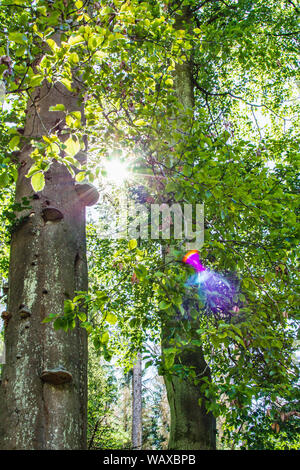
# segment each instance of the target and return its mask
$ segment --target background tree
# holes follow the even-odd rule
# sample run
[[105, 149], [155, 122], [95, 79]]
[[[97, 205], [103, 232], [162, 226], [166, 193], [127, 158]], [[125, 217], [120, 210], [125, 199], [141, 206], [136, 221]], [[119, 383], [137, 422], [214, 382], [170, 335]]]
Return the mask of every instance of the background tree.
[[[168, 242], [172, 249], [169, 269], [162, 270], [161, 261], [154, 268], [153, 253], [137, 249], [134, 240], [121, 251], [123, 266], [117, 274], [121, 277], [127, 267], [132, 277], [125, 276], [122, 284], [130, 296], [151, 299], [150, 308], [130, 308], [125, 294], [115, 293], [119, 288], [112, 284], [112, 293], [94, 292], [66, 303], [73, 308], [55, 320], [57, 326], [72, 327], [77, 316], [106, 358], [110, 357], [120, 338], [114, 325], [118, 322], [124, 338], [128, 335], [128, 351], [132, 352], [148, 334], [155, 338], [164, 318], [172, 318], [180, 312], [176, 330], [185, 332], [184, 339], [178, 334], [168, 361], [168, 372], [172, 377], [192, 380], [205, 396], [208, 411], [225, 416], [228, 441], [231, 447], [240, 443], [250, 417], [255, 418], [252, 404], [268, 402], [271, 408], [279, 401], [293, 401], [298, 368], [292, 358], [297, 347], [295, 342], [297, 325], [295, 286], [297, 276], [296, 265], [297, 155], [296, 136], [298, 128], [295, 119], [299, 107], [298, 90], [295, 82], [297, 62], [297, 7], [291, 2], [242, 0], [238, 2], [208, 1], [146, 1], [80, 3], [64, 5], [54, 3], [54, 13], [49, 14], [48, 4], [42, 2], [24, 9], [33, 17], [33, 33], [47, 41], [51, 51], [39, 64], [37, 73], [31, 73], [22, 54], [12, 64], [2, 63], [0, 71], [13, 71], [19, 78], [16, 83], [13, 75], [6, 77], [9, 94], [39, 84], [45, 76], [48, 83], [62, 82], [67, 88], [72, 86], [74, 69], [85, 101], [86, 123], [79, 124], [77, 115], [67, 115], [67, 123], [77, 143], [85, 132], [91, 140], [90, 164], [81, 166], [76, 179], [99, 177], [103, 158], [111, 151], [132, 155], [140, 179], [142, 172], [151, 202], [205, 203], [205, 242], [200, 255], [209, 268], [225, 275], [235, 272], [240, 284], [236, 299], [239, 310], [229, 311], [225, 318], [213, 315], [211, 309], [198, 296], [193, 314], [198, 328], [192, 328], [182, 306], [186, 291], [184, 284], [190, 273], [178, 261], [183, 257], [182, 249], [173, 241]], [[191, 58], [192, 80], [195, 99], [194, 116], [184, 110], [177, 97], [174, 70], [186, 62], [187, 57]], [[187, 344], [203, 349], [204, 359], [210, 368], [212, 381], [193, 375], [193, 367], [173, 362]], [[76, 15], [76, 27], [65, 26], [64, 39], [58, 48], [51, 41], [60, 14], [69, 20]], [[174, 20], [188, 4], [193, 14], [193, 29], [176, 29]], [[96, 321], [90, 321], [77, 306], [84, 300], [101, 314]], [[37, 148], [40, 181], [46, 160], [43, 151], [51, 145], [45, 141], [42, 148]], [[29, 33], [26, 40], [19, 35], [10, 36], [25, 46], [35, 47]], [[178, 131], [178, 120], [191, 123], [184, 133]], [[19, 136], [12, 131], [11, 151], [19, 144]], [[7, 37], [2, 33], [2, 55], [6, 54]], [[125, 318], [120, 315], [122, 302], [127, 306]], [[58, 131], [54, 130], [52, 140], [59, 143]], [[75, 161], [65, 159], [61, 163], [69, 167]], [[166, 358], [161, 361], [161, 371], [165, 372]], [[33, 15], [38, 8], [39, 20]], [[107, 247], [108, 260], [112, 251]]]
[[141, 354], [142, 353], [138, 352], [135, 364], [133, 365], [132, 388], [132, 448], [135, 450], [142, 450], [142, 361]]
[[105, 362], [102, 357], [98, 355], [91, 345], [89, 350], [88, 397], [88, 449], [92, 450], [115, 449], [121, 449], [127, 447], [130, 434], [124, 425], [124, 419], [122, 411], [125, 401], [123, 396], [122, 377], [119, 370], [117, 373], [114, 366]]

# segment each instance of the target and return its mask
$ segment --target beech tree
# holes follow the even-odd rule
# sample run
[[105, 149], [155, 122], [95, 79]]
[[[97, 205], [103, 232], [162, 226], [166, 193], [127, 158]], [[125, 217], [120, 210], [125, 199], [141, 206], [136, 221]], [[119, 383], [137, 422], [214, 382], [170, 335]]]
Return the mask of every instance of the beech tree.
[[[35, 79], [36, 88], [30, 79], [43, 56], [44, 44], [41, 40], [39, 46], [35, 48], [35, 65], [27, 69], [32, 72], [23, 79], [28, 97], [21, 142], [18, 136], [13, 137], [10, 145], [12, 149], [18, 142], [21, 148], [11, 155], [18, 169], [15, 202], [20, 208], [14, 221], [11, 246], [7, 311], [2, 314], [5, 324], [6, 359], [1, 382], [1, 422], [0, 445], [1, 449], [83, 449], [86, 444], [86, 408], [87, 394], [86, 371], [87, 365], [86, 332], [77, 326], [66, 335], [63, 331], [55, 331], [52, 326], [42, 323], [47, 316], [60, 314], [64, 309], [65, 300], [73, 298], [76, 291], [87, 291], [87, 275], [85, 229], [85, 206], [91, 203], [91, 197], [82, 192], [90, 187], [76, 186], [74, 176], [60, 159], [77, 156], [80, 145], [62, 130], [66, 127], [65, 116], [60, 110], [75, 114], [79, 119], [83, 116], [78, 92], [68, 90], [61, 82], [51, 86], [41, 77]], [[39, 161], [38, 154], [34, 156], [32, 143], [42, 139], [50, 145], [46, 161]], [[67, 152], [58, 147], [54, 149], [49, 136], [54, 131], [61, 134], [60, 140]], [[25, 43], [21, 32], [10, 32], [6, 38], [13, 40], [16, 45]], [[59, 47], [61, 35], [55, 34], [51, 40], [52, 47]], [[54, 15], [57, 11], [50, 8]]]
[[[164, 375], [171, 415], [171, 424], [169, 444], [169, 449], [216, 449], [216, 423], [213, 414], [207, 411], [205, 395], [201, 392], [199, 384], [195, 385], [192, 380], [171, 374], [167, 371]], [[198, 377], [205, 377], [210, 380], [210, 371], [200, 346], [193, 347], [189, 342], [178, 351], [171, 346], [179, 332], [176, 327], [178, 315], [174, 315], [173, 317], [164, 321], [162, 332], [163, 355], [169, 356], [170, 352], [174, 362], [184, 367], [191, 368]], [[177, 98], [182, 107], [183, 113], [177, 117], [177, 132], [186, 133], [192, 124], [194, 103], [193, 71], [190, 53], [184, 63], [176, 65], [173, 73]], [[175, 31], [183, 31], [188, 32], [192, 30], [194, 19], [192, 10], [186, 5], [180, 13], [176, 15], [174, 25]], [[192, 318], [189, 318], [193, 329], [197, 329], [197, 319], [193, 326]], [[186, 339], [184, 333], [180, 339], [184, 343]], [[192, 119], [187, 119], [187, 113], [191, 113]], [[189, 312], [185, 309], [185, 314], [189, 317]], [[167, 254], [165, 260], [170, 259]], [[170, 252], [170, 246], [166, 251]]]
[[[69, 2], [38, 0], [34, 5], [18, 0], [14, 7], [3, 1], [0, 72], [15, 111], [16, 126], [3, 126], [9, 137], [2, 137], [6, 154], [1, 156], [7, 177], [0, 180], [4, 189], [16, 184], [17, 217], [12, 236], [9, 298], [6, 321], [7, 360], [1, 387], [4, 422], [1, 431], [2, 448], [77, 448], [84, 446], [85, 398], [85, 340], [82, 331], [86, 330], [97, 349], [109, 360], [118, 342], [114, 335], [116, 324], [133, 339], [129, 349], [139, 348], [143, 334], [162, 331], [163, 355], [152, 360], [166, 378], [172, 418], [170, 448], [215, 448], [214, 418], [223, 415], [227, 424], [225, 437], [231, 446], [247, 439], [245, 430], [255, 402], [267, 404], [271, 432], [280, 433], [279, 413], [289, 413], [297, 398], [294, 388], [298, 371], [293, 355], [296, 349], [296, 229], [297, 187], [296, 175], [298, 89], [296, 80], [297, 58], [297, 8], [292, 1], [201, 1], [196, 0]], [[129, 155], [135, 162], [139, 203], [205, 203], [205, 242], [199, 254], [207, 267], [225, 275], [232, 272], [237, 279], [236, 308], [218, 317], [201, 296], [191, 293], [191, 308], [185, 308], [189, 270], [179, 263], [185, 251], [176, 239], [161, 243], [168, 259], [164, 260], [145, 246], [138, 247], [136, 240], [124, 243], [108, 266], [116, 270], [116, 262], [123, 262], [119, 274], [126, 293], [104, 286], [88, 295], [85, 259], [84, 205], [97, 200], [91, 183], [103, 173], [102, 160], [111, 153]], [[25, 423], [25, 437], [20, 431], [32, 393], [36, 397], [29, 425]], [[133, 312], [128, 299], [138, 298], [138, 315], [127, 319], [122, 306]], [[86, 305], [100, 316], [97, 321], [83, 309]], [[69, 384], [49, 384], [50, 377], [60, 378]], [[85, 157], [87, 138], [89, 142], [89, 161]], [[21, 121], [26, 124], [23, 133], [17, 130]], [[41, 323], [45, 319], [54, 322], [54, 332], [51, 324]], [[107, 279], [107, 265], [101, 275]]]
[[[85, 207], [75, 189], [74, 180], [67, 169], [59, 163], [53, 163], [45, 175], [46, 184], [41, 192], [38, 183], [34, 182], [37, 192], [31, 187], [30, 179], [26, 177], [33, 163], [30, 157], [31, 145], [25, 144], [17, 155], [19, 167], [15, 202], [21, 204], [24, 199], [30, 200], [29, 208], [18, 213], [12, 237], [7, 311], [5, 315], [6, 327], [6, 360], [2, 380], [1, 419], [1, 449], [61, 449], [84, 448], [86, 428], [86, 338], [83, 329], [76, 328], [67, 335], [42, 323], [46, 315], [60, 313], [64, 308], [64, 300], [74, 297], [76, 290], [87, 290], [87, 275], [85, 245]], [[40, 137], [64, 118], [57, 113], [49, 111], [50, 105], [63, 104], [70, 111], [78, 111], [77, 96], [58, 86], [51, 88], [45, 85], [36, 89], [28, 105], [23, 138], [27, 140]]]

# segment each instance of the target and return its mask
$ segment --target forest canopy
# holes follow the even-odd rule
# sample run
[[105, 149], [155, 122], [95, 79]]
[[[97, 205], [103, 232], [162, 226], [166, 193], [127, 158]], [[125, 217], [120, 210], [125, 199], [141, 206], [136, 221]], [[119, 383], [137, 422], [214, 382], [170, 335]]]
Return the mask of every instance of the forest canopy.
[[[36, 331], [55, 331], [59, 338], [72, 338], [78, 328], [87, 333], [90, 351], [89, 372], [88, 427], [90, 448], [124, 448], [132, 446], [127, 419], [130, 376], [139, 357], [147, 378], [156, 376], [156, 391], [144, 391], [144, 448], [167, 448], [168, 416], [162, 402], [165, 391], [160, 375], [164, 378], [170, 410], [170, 449], [215, 448], [216, 420], [218, 448], [247, 449], [299, 449], [298, 287], [299, 197], [299, 41], [298, 6], [291, 0], [259, 0], [85, 0], [0, 0], [0, 143], [0, 195], [1, 199], [0, 268], [3, 285], [9, 282], [11, 303], [21, 290], [11, 285], [11, 277], [20, 269], [12, 244], [26, 242], [26, 226], [32, 222], [38, 236], [43, 238], [41, 220], [47, 229], [60, 230], [58, 224], [65, 223], [69, 234], [45, 238], [39, 249], [48, 251], [45, 263], [52, 264], [57, 253], [62, 266], [68, 266], [69, 254], [81, 232], [75, 209], [71, 214], [75, 223], [67, 222], [72, 196], [67, 196], [67, 185], [75, 187], [83, 205], [89, 206], [86, 228], [87, 246], [85, 255], [81, 244], [75, 259], [74, 276], [80, 280], [73, 285], [61, 275], [49, 277], [48, 287], [30, 295], [37, 299], [28, 310], [42, 312]], [[169, 238], [152, 239], [150, 219], [135, 237], [114, 236], [113, 216], [124, 199], [149, 210], [154, 205], [204, 206], [204, 243], [196, 248], [206, 270], [219, 276], [218, 287], [190, 280], [195, 271], [182, 261], [189, 237], [175, 238], [175, 214], [171, 212], [159, 227], [162, 232], [166, 222], [171, 229]], [[13, 321], [3, 315], [3, 334], [11, 345], [17, 336]], [[36, 305], [53, 289], [63, 292], [58, 308], [54, 299], [43, 308]], [[89, 289], [84, 281], [85, 268], [79, 265], [87, 254]], [[60, 193], [62, 205], [47, 204]], [[122, 418], [117, 420], [116, 407], [125, 405]], [[191, 399], [200, 415], [188, 408]], [[110, 236], [102, 236], [108, 225]], [[216, 293], [221, 281], [224, 290]], [[35, 224], [38, 206], [41, 214]]]

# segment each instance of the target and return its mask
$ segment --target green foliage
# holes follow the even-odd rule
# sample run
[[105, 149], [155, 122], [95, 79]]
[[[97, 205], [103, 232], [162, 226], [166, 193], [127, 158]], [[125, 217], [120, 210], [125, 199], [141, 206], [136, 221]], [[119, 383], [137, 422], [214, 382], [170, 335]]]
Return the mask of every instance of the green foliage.
[[247, 432], [243, 435], [244, 440], [242, 448], [249, 449], [288, 450], [294, 449], [299, 451], [299, 412], [295, 411], [299, 408], [299, 392], [297, 389], [297, 383], [295, 388], [289, 396], [288, 401], [278, 400], [272, 403], [272, 407], [270, 407], [270, 401], [267, 399], [254, 406], [251, 414], [248, 419], [248, 427]]
[[[152, 202], [205, 203], [205, 242], [200, 255], [208, 267], [222, 273], [235, 272], [241, 284], [239, 300], [241, 307], [230, 323], [200, 315], [204, 308], [202, 300], [194, 297], [195, 306], [188, 314], [182, 305], [187, 294], [184, 284], [189, 272], [178, 263], [183, 253], [177, 240], [172, 240], [167, 265], [160, 258], [159, 243], [113, 242], [99, 240], [94, 227], [89, 227], [89, 243], [91, 290], [66, 301], [63, 315], [49, 317], [55, 328], [72, 329], [78, 321], [87, 331], [97, 351], [101, 351], [108, 362], [118, 350], [128, 370], [135, 352], [147, 341], [157, 342], [161, 325], [176, 318], [164, 358], [155, 358], [145, 347], [144, 358], [159, 366], [162, 373], [175, 373], [201, 387], [214, 414], [226, 416], [225, 439], [233, 445], [244, 441], [246, 448], [276, 448], [296, 446], [294, 417], [275, 434], [262, 411], [263, 406], [273, 408], [276, 401], [289, 404], [295, 400], [295, 386], [299, 371], [293, 356], [297, 349], [297, 242], [299, 235], [297, 223], [299, 183], [296, 176], [299, 166], [297, 142], [299, 101], [297, 97], [297, 8], [292, 1], [259, 0], [219, 1], [154, 1], [122, 0], [83, 3], [39, 0], [33, 3], [24, 0], [11, 3], [5, 0], [1, 4], [0, 57], [10, 57], [0, 63], [0, 77], [5, 81], [10, 108], [2, 113], [0, 121], [0, 181], [2, 206], [7, 207], [17, 174], [14, 153], [27, 141], [17, 129], [22, 126], [26, 101], [33, 91], [45, 81], [52, 86], [59, 82], [78, 95], [85, 105], [85, 121], [76, 112], [68, 115], [59, 103], [48, 110], [64, 112], [65, 125], [62, 132], [70, 135], [64, 143], [56, 130], [32, 143], [33, 165], [28, 175], [36, 192], [44, 188], [44, 175], [54, 159], [65, 165], [74, 176], [74, 165], [79, 167], [78, 182], [88, 175], [92, 180], [100, 174], [102, 158], [112, 151], [130, 153], [136, 158], [136, 168], [147, 175], [144, 182]], [[180, 353], [187, 344], [202, 346], [213, 377], [212, 384], [196, 376], [194, 370], [180, 367]], [[194, 91], [194, 109], [187, 109], [183, 102], [187, 85], [176, 78], [188, 63], [191, 68]], [[73, 158], [84, 145], [84, 136], [88, 136], [90, 144], [90, 164], [81, 166]], [[4, 215], [0, 263], [3, 274], [7, 269], [7, 219]], [[58, 30], [61, 35], [59, 44], [53, 38]]]
[[169, 408], [167, 400], [165, 388], [163, 385], [163, 379], [157, 376], [155, 377], [153, 373], [147, 380], [147, 376], [143, 378], [144, 387], [143, 402], [143, 449], [166, 450], [168, 445], [169, 419]]
[[92, 450], [117, 449], [125, 448], [129, 440], [128, 432], [124, 429], [121, 415], [117, 412], [121, 399], [121, 389], [120, 382], [115, 375], [112, 366], [102, 364], [99, 357], [91, 345], [89, 352], [89, 363], [88, 388], [89, 392], [88, 403], [88, 448]]

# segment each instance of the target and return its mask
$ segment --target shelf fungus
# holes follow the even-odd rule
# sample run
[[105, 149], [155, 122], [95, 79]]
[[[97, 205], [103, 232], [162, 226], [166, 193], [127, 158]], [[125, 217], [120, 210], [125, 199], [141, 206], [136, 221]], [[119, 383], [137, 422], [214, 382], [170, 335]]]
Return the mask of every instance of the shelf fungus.
[[8, 323], [11, 317], [12, 317], [11, 313], [7, 312], [8, 311], [3, 311], [1, 315], [1, 316], [3, 320], [5, 328], [6, 327], [8, 326]]
[[56, 367], [58, 368], [44, 370], [41, 375], [41, 379], [45, 382], [54, 385], [60, 385], [72, 382], [73, 378], [71, 373], [66, 370], [62, 367]]
[[31, 311], [25, 306], [24, 306], [20, 308], [19, 312], [21, 319], [25, 319], [31, 316]]
[[89, 182], [88, 181], [85, 181], [81, 182], [76, 182], [75, 187], [75, 189], [82, 203], [86, 206], [92, 206], [96, 204], [98, 202], [99, 198], [99, 193], [95, 186]]
[[64, 216], [62, 212], [58, 209], [54, 207], [50, 207], [50, 206], [42, 209], [42, 216], [45, 222], [49, 221], [53, 222], [61, 220]]

